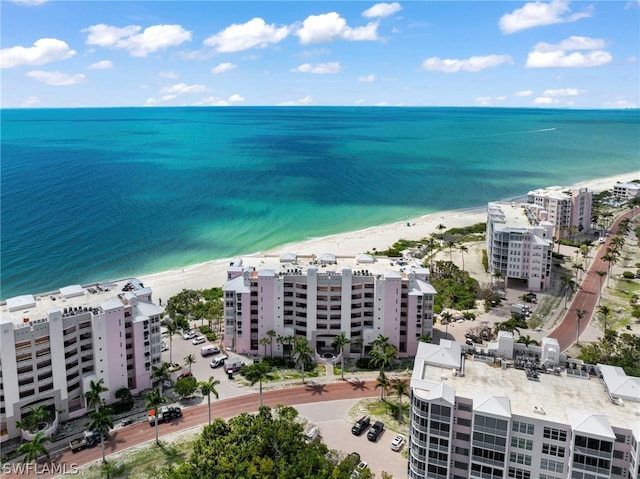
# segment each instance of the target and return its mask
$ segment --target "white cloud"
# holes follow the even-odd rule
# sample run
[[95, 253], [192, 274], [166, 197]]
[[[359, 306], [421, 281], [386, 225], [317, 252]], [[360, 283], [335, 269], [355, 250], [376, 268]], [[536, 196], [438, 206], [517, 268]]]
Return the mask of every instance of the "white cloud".
[[365, 26], [352, 28], [348, 26], [345, 19], [335, 12], [331, 12], [325, 14], [308, 16], [303, 22], [303, 26], [294, 33], [300, 38], [300, 43], [305, 44], [323, 42], [331, 42], [335, 40], [362, 41], [369, 41], [377, 39], [378, 22], [370, 22]]
[[362, 76], [358, 77], [358, 82], [364, 83], [373, 82], [377, 79], [376, 78], [374, 74], [368, 74], [370, 75]]
[[180, 76], [176, 73], [174, 72], [160, 72], [159, 75], [161, 78], [174, 79], [178, 78]]
[[41, 102], [40, 98], [33, 96], [31, 96], [27, 98], [19, 105], [22, 107], [31, 107], [39, 105]]
[[553, 0], [550, 2], [543, 2], [539, 1], [527, 3], [522, 7], [502, 16], [498, 23], [502, 32], [506, 34], [510, 34], [535, 27], [561, 23], [573, 22], [591, 16], [590, 9], [574, 14], [570, 14], [571, 10], [566, 0]]
[[300, 106], [313, 105], [314, 103], [313, 99], [309, 96], [296, 100], [288, 101], [278, 103], [278, 106]]
[[518, 97], [527, 97], [533, 95], [533, 91], [531, 90], [523, 90], [516, 92], [514, 95]]
[[549, 97], [538, 97], [532, 101], [534, 102], [532, 103], [539, 105], [547, 105], [556, 104], [560, 102], [556, 99]]
[[179, 83], [173, 85], [162, 88], [161, 93], [174, 94], [196, 93], [200, 93], [206, 91], [207, 89], [205, 85], [198, 84], [192, 85], [188, 85], [184, 83]]
[[85, 75], [81, 74], [70, 75], [60, 72], [50, 72], [38, 70], [39, 71], [31, 71], [26, 74], [29, 77], [48, 85], [57, 86], [69, 86], [84, 82]]
[[19, 5], [32, 6], [37, 6], [43, 4], [47, 2], [47, 0], [11, 0], [11, 2]]
[[547, 97], [570, 96], [576, 96], [580, 94], [586, 92], [583, 90], [579, 90], [575, 88], [567, 88], [563, 89], [548, 89], [543, 92], [543, 96]]
[[475, 72], [498, 66], [504, 63], [513, 63], [510, 55], [490, 55], [486, 56], [474, 56], [467, 59], [441, 59], [437, 57], [431, 57], [424, 61], [421, 68], [428, 71], [438, 71], [448, 73], [454, 73], [460, 71], [464, 71]]
[[247, 50], [256, 47], [265, 47], [269, 44], [274, 44], [280, 42], [288, 36], [290, 27], [284, 26], [276, 28], [274, 24], [267, 25], [262, 18], [254, 18], [243, 24], [233, 24], [215, 35], [208, 37], [204, 42], [205, 46], [215, 47], [218, 52], [234, 52]]
[[595, 51], [584, 54], [579, 52], [575, 52], [567, 54], [565, 51], [558, 50], [553, 52], [542, 52], [534, 51], [529, 53], [526, 64], [526, 68], [551, 68], [555, 67], [568, 68], [594, 67], [603, 65], [612, 62], [612, 55], [606, 51]]
[[28, 47], [16, 46], [0, 50], [0, 68], [10, 68], [22, 65], [39, 65], [61, 60], [65, 60], [70, 58], [76, 54], [76, 51], [69, 48], [68, 44], [64, 41], [52, 38], [41, 38], [34, 42], [33, 47]]
[[623, 99], [619, 100], [604, 102], [603, 107], [607, 108], [626, 109], [634, 109], [638, 108], [638, 105], [636, 104]]
[[88, 69], [91, 70], [97, 70], [108, 69], [113, 68], [113, 62], [112, 62], [108, 60], [103, 60], [89, 65]]
[[145, 57], [151, 53], [178, 45], [191, 40], [191, 32], [186, 30], [181, 25], [156, 25], [148, 27], [142, 31], [140, 26], [133, 25], [122, 28], [101, 24], [97, 24], [83, 30], [89, 33], [86, 43], [90, 45], [96, 45], [101, 47], [127, 50], [134, 57]]
[[476, 97], [473, 101], [479, 106], [490, 106], [492, 98], [487, 96], [483, 96], [481, 97]]
[[534, 51], [543, 52], [554, 52], [560, 50], [564, 51], [569, 50], [595, 50], [604, 48], [606, 44], [605, 40], [581, 36], [572, 36], [556, 44], [551, 44], [544, 42], [540, 42], [535, 45], [533, 49]]
[[245, 98], [238, 94], [234, 94], [230, 96], [228, 101], [231, 103], [237, 103], [244, 102]]
[[245, 98], [238, 94], [233, 94], [227, 99], [216, 97], [211, 96], [204, 99], [194, 104], [196, 106], [227, 106], [238, 103], [244, 102]]
[[146, 106], [153, 106], [164, 103], [168, 102], [176, 98], [176, 95], [166, 95], [162, 97], [157, 99], [155, 98], [148, 98], [145, 103]]
[[362, 16], [369, 18], [380, 17], [385, 17], [401, 11], [402, 9], [401, 5], [397, 1], [392, 3], [380, 3], [376, 4], [363, 12]]
[[291, 70], [297, 72], [303, 73], [322, 74], [333, 74], [337, 73], [341, 71], [341, 67], [339, 62], [331, 62], [327, 63], [309, 64], [310, 63], [303, 64]]
[[236, 68], [236, 65], [232, 63], [228, 62], [223, 62], [211, 69], [211, 73], [215, 75], [227, 72], [232, 70]]

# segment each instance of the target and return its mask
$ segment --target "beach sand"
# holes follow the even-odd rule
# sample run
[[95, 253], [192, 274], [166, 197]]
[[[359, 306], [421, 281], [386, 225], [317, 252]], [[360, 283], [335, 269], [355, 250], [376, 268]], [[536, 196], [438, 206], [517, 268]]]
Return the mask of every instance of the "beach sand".
[[[473, 209], [447, 211], [419, 217], [412, 220], [383, 225], [309, 240], [298, 243], [284, 245], [265, 252], [241, 255], [244, 266], [255, 266], [258, 270], [266, 258], [278, 257], [283, 253], [294, 253], [300, 256], [322, 255], [329, 252], [339, 257], [352, 257], [373, 249], [384, 250], [400, 239], [419, 240], [437, 232], [437, 225], [444, 224], [446, 228], [463, 227], [486, 222], [486, 204]], [[225, 258], [140, 277], [144, 284], [152, 288], [155, 300], [161, 299], [165, 300], [185, 289], [205, 289], [222, 286], [226, 280], [226, 271], [232, 258]], [[613, 188], [616, 182], [624, 183], [640, 178], [640, 171], [603, 178], [600, 178], [575, 184], [569, 187], [587, 187], [596, 193]]]

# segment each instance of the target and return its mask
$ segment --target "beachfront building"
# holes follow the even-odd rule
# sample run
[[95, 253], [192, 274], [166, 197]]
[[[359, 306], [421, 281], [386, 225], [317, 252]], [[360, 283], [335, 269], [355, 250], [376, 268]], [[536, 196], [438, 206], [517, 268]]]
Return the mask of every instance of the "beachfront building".
[[616, 199], [623, 201], [628, 201], [635, 198], [640, 197], [640, 183], [630, 182], [628, 183], [618, 183], [614, 185], [613, 189], [613, 193]]
[[16, 424], [36, 406], [42, 406], [50, 411], [53, 424], [43, 425], [52, 433], [59, 422], [87, 414], [87, 405], [83, 395], [88, 391], [90, 382], [102, 380], [108, 391], [101, 396], [108, 404], [116, 400], [115, 392], [125, 387], [135, 394], [151, 387], [151, 368], [160, 364], [161, 344], [160, 323], [162, 308], [152, 303], [152, 290], [134, 278], [126, 281], [85, 287], [74, 285], [43, 295], [25, 295], [9, 299], [1, 305], [0, 332], [0, 438], [4, 440], [19, 436], [20, 432]]
[[491, 274], [502, 277], [508, 286], [510, 283], [536, 292], [544, 290], [550, 285], [552, 260], [554, 224], [549, 221], [538, 219], [543, 207], [529, 204], [495, 202], [488, 205], [488, 215], [486, 241], [489, 267]]
[[554, 234], [556, 238], [566, 237], [581, 231], [589, 231], [591, 222], [592, 198], [592, 192], [585, 187], [581, 188], [566, 188], [555, 186], [547, 188], [534, 190], [527, 193], [527, 202], [542, 208], [539, 214], [539, 219], [552, 222], [555, 227]]
[[550, 354], [541, 364], [536, 363], [530, 351], [523, 349], [515, 351], [515, 361], [503, 361], [480, 352], [467, 356], [463, 345], [443, 339], [439, 345], [423, 343], [419, 345], [411, 380], [411, 411], [409, 432], [408, 473], [409, 479], [501, 479], [638, 479], [640, 472], [640, 378], [627, 377], [620, 368], [602, 365], [592, 366], [593, 374], [580, 368], [565, 368], [568, 364], [548, 359], [555, 357], [553, 341], [539, 349], [541, 354]]
[[[260, 341], [271, 330], [280, 338], [305, 337], [318, 356], [336, 354], [332, 343], [334, 338], [344, 332], [351, 342], [343, 351], [347, 357], [364, 357], [371, 348], [371, 342], [381, 335], [388, 337], [390, 344], [397, 346], [400, 358], [415, 355], [419, 338], [424, 335], [431, 335], [435, 290], [428, 281], [428, 270], [419, 266], [396, 271], [376, 272], [372, 257], [360, 255], [353, 267], [348, 265], [337, 266], [338, 259], [333, 254], [325, 254], [312, 261], [306, 268], [298, 264], [296, 255], [284, 255], [277, 269], [257, 269], [233, 265], [228, 269], [228, 280], [223, 286], [225, 306], [225, 347], [236, 352], [258, 354]], [[278, 342], [277, 348], [291, 347], [285, 343]]]

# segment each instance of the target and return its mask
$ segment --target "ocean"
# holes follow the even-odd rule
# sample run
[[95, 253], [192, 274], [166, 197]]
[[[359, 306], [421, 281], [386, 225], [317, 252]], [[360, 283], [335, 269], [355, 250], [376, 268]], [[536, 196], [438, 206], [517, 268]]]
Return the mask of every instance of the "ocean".
[[533, 188], [560, 185], [640, 170], [640, 123], [638, 110], [576, 110], [465, 108], [264, 107], [186, 108], [26, 109], [1, 111], [1, 299], [53, 290], [68, 285], [116, 279], [162, 271], [211, 260], [258, 252], [286, 243], [398, 221], [440, 211], [481, 206], [490, 201], [523, 195]]

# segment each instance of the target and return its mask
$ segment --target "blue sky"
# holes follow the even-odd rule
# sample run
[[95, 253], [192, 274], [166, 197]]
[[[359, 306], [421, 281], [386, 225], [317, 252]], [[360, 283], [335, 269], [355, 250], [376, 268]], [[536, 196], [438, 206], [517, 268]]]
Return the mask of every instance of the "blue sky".
[[328, 2], [320, 1], [136, 1], [1, 1], [1, 108], [42, 107], [322, 105], [369, 106], [474, 106], [567, 108], [639, 108], [640, 0], [577, 2], [555, 0], [549, 2], [479, 1]]

